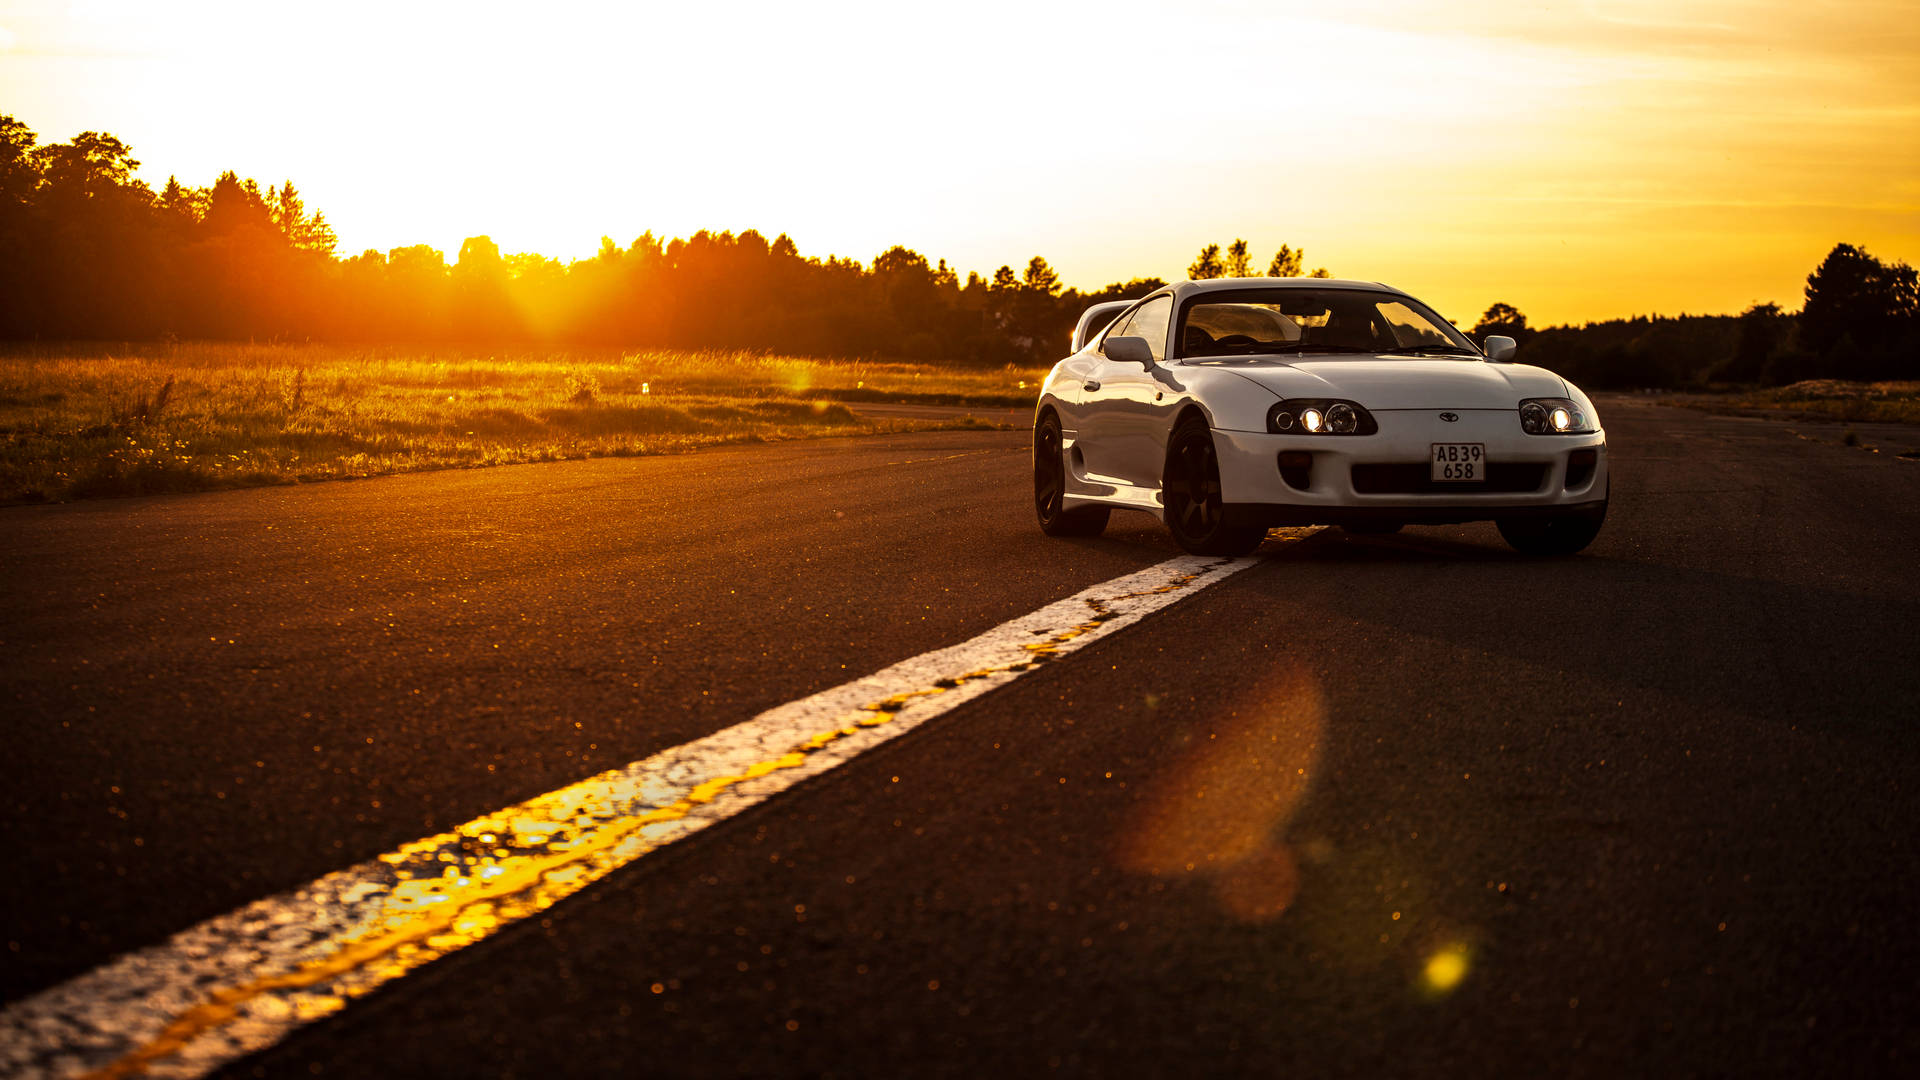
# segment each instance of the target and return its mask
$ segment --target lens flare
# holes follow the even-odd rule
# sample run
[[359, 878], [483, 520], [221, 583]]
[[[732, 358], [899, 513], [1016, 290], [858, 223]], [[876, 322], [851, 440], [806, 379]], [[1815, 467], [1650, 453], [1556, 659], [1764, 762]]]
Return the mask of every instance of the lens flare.
[[1193, 718], [1197, 738], [1174, 759], [1160, 764], [1115, 838], [1115, 864], [1129, 872], [1157, 876], [1196, 876], [1209, 882], [1222, 913], [1240, 922], [1257, 923], [1278, 918], [1295, 902], [1302, 872], [1284, 834], [1316, 773], [1325, 721], [1323, 696], [1316, 680], [1305, 670], [1280, 669], [1264, 674], [1225, 714]]
[[1310, 408], [1303, 411], [1300, 415], [1301, 424], [1309, 432], [1318, 432], [1323, 429], [1324, 419], [1320, 411]]
[[1554, 428], [1558, 431], [1567, 431], [1572, 425], [1572, 416], [1566, 408], [1555, 408], [1551, 415], [1551, 421]]
[[1428, 990], [1437, 995], [1449, 993], [1465, 978], [1469, 967], [1467, 952], [1464, 946], [1452, 945], [1441, 950], [1430, 957], [1423, 970], [1423, 981]]

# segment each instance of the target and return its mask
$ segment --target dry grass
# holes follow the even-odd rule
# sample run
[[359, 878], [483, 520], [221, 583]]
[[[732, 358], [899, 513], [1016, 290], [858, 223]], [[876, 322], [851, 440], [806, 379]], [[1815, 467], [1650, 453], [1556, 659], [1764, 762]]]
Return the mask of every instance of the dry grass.
[[1747, 414], [1773, 414], [1846, 423], [1920, 423], [1920, 382], [1904, 381], [1867, 383], [1826, 379], [1801, 381], [1787, 386], [1730, 394], [1699, 394], [1674, 397], [1672, 403], [1711, 411]]
[[476, 353], [448, 350], [187, 344], [104, 349], [84, 346], [18, 348], [0, 354], [0, 503], [205, 489], [570, 458], [667, 453], [721, 443], [982, 425], [979, 421], [868, 420], [841, 402], [892, 401], [983, 406], [1031, 403], [1040, 371], [953, 372], [911, 365], [832, 362], [741, 354], [582, 352]]

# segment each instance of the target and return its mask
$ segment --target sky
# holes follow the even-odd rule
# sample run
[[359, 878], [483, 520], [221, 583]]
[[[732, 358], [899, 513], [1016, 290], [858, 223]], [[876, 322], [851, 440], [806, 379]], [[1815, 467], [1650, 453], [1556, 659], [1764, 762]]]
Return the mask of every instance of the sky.
[[225, 168], [273, 184], [290, 178], [339, 231], [342, 254], [427, 242], [455, 257], [465, 236], [489, 234], [504, 250], [583, 258], [601, 241], [726, 229], [790, 234], [804, 254], [870, 258], [897, 243], [981, 274], [1043, 254], [1067, 283], [1089, 289], [1138, 276], [1180, 277], [1202, 244], [1246, 238], [1260, 270], [1282, 242], [1306, 250], [1306, 266], [1403, 287], [1464, 324], [1496, 300], [1517, 305], [1536, 326], [1644, 314], [1737, 312], [1758, 301], [1799, 308], [1805, 276], [1837, 241], [1862, 244], [1879, 257], [1920, 263], [1920, 15], [1909, 0], [1590, 0], [1586, 3], [1185, 0], [888, 2], [516, 3], [0, 0], [0, 107], [52, 143], [92, 129], [127, 140], [148, 183], [207, 185]]

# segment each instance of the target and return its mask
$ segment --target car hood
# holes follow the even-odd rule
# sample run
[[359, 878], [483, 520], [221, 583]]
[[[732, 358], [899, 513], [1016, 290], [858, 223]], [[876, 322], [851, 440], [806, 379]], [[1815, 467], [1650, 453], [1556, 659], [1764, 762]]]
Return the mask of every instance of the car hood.
[[1561, 396], [1566, 393], [1564, 381], [1550, 372], [1533, 366], [1466, 360], [1353, 355], [1315, 358], [1246, 358], [1218, 364], [1284, 398], [1345, 398], [1371, 410], [1456, 408], [1460, 409], [1513, 409], [1522, 398]]

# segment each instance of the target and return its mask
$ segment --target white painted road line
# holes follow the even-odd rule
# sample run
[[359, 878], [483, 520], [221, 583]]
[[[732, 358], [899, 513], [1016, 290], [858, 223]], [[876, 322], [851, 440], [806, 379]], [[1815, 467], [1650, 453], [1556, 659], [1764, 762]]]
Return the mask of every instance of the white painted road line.
[[349, 1000], [546, 908], [640, 856], [742, 811], [1057, 658], [1077, 650], [1248, 566], [1254, 561], [1181, 557], [1101, 584], [994, 628], [966, 643], [912, 657], [869, 676], [769, 710], [741, 724], [511, 807], [219, 917], [0, 1011], [0, 1077], [141, 1076], [194, 1077], [279, 1041], [298, 1027], [341, 1010]]

